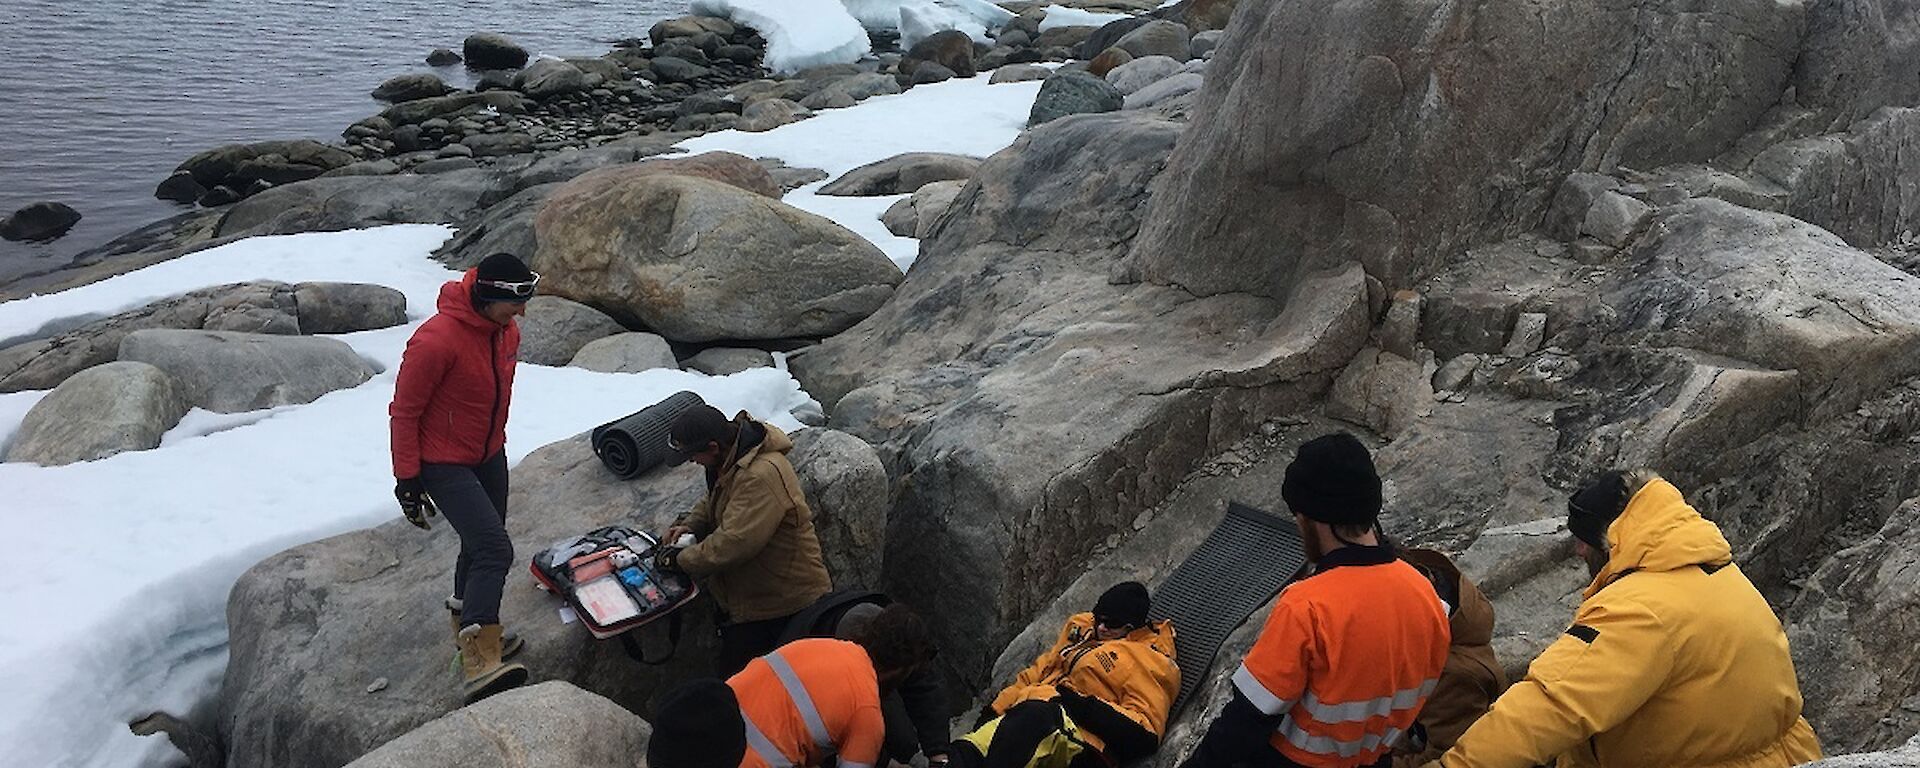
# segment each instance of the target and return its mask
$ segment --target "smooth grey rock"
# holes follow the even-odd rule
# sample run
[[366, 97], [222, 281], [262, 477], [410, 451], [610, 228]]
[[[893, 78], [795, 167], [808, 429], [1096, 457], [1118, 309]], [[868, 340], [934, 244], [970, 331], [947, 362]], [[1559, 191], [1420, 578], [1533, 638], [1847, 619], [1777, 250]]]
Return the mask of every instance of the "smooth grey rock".
[[393, 77], [381, 83], [370, 95], [377, 100], [393, 103], [443, 96], [452, 90], [441, 78], [434, 74], [416, 73]]
[[1061, 45], [1077, 48], [1076, 57], [1088, 61], [1117, 44], [1126, 35], [1154, 21], [1150, 16], [1135, 16], [1111, 22], [1095, 29], [1069, 27], [1050, 30], [1041, 34], [1035, 45], [1043, 49]]
[[259, 235], [353, 229], [396, 223], [458, 223], [511, 194], [512, 182], [484, 169], [467, 169], [431, 175], [359, 176], [321, 178], [275, 188], [236, 204], [226, 212], [215, 231], [218, 236]]
[[841, 76], [828, 82], [818, 90], [800, 99], [799, 104], [810, 109], [842, 108], [878, 95], [888, 95], [900, 93], [902, 89], [898, 81], [893, 77], [876, 73], [861, 73]]
[[450, 49], [438, 48], [431, 51], [424, 61], [429, 65], [439, 67], [462, 63], [465, 59]]
[[1130, 95], [1178, 72], [1182, 66], [1180, 61], [1170, 57], [1158, 55], [1137, 58], [1117, 67], [1107, 73], [1105, 79], [1124, 95]]
[[63, 235], [81, 220], [81, 214], [70, 206], [55, 201], [34, 203], [17, 210], [0, 221], [0, 239], [12, 241], [42, 241], [54, 239]]
[[1474, 353], [1465, 353], [1452, 358], [1438, 368], [1432, 380], [1434, 390], [1438, 391], [1456, 392], [1464, 389], [1472, 383], [1474, 375], [1486, 360], [1486, 356]]
[[698, 36], [703, 33], [712, 33], [725, 37], [732, 37], [736, 35], [737, 27], [726, 19], [707, 16], [687, 16], [658, 22], [647, 33], [651, 42], [657, 45], [669, 39]]
[[535, 141], [529, 134], [508, 132], [483, 134], [466, 137], [462, 143], [469, 147], [475, 157], [491, 157], [524, 153], [533, 151]]
[[953, 79], [956, 75], [951, 69], [936, 63], [926, 62], [915, 68], [912, 77], [912, 84], [917, 85], [924, 85], [941, 83]]
[[774, 363], [771, 354], [764, 350], [749, 348], [714, 347], [701, 351], [685, 361], [685, 368], [716, 376], [724, 376], [755, 368], [772, 367]]
[[977, 73], [973, 40], [965, 33], [957, 30], [948, 29], [933, 34], [915, 43], [903, 56], [897, 68], [898, 73], [911, 78], [917, 78], [921, 66], [928, 64], [938, 65], [950, 71], [949, 77], [971, 78]]
[[820, 189], [819, 194], [846, 196], [874, 196], [912, 193], [932, 182], [969, 179], [981, 165], [981, 158], [943, 153], [915, 152], [899, 155], [855, 168]]
[[682, 116], [701, 114], [718, 114], [722, 113], [741, 114], [743, 110], [743, 104], [739, 99], [730, 95], [705, 93], [692, 95], [681, 101], [678, 107], [678, 113]]
[[549, 681], [504, 692], [420, 726], [348, 764], [348, 768], [560, 768], [583, 765], [611, 765], [633, 761], [635, 755], [644, 754], [652, 731], [646, 722], [612, 701], [564, 682]]
[[529, 58], [528, 52], [503, 35], [488, 33], [470, 35], [463, 43], [463, 53], [467, 68], [479, 70], [517, 69], [526, 65]]
[[1431, 412], [1433, 407], [1433, 391], [1430, 378], [1418, 363], [1388, 352], [1370, 348], [1361, 351], [1337, 378], [1327, 404], [1328, 415], [1362, 424], [1377, 434], [1392, 439], [1410, 428], [1414, 420]]
[[155, 197], [159, 199], [184, 203], [193, 203], [206, 192], [205, 188], [200, 185], [189, 171], [176, 171], [156, 187]]
[[1191, 34], [1186, 25], [1166, 20], [1153, 20], [1129, 32], [1116, 41], [1113, 45], [1133, 55], [1136, 59], [1152, 56], [1166, 56], [1183, 62], [1191, 56]]
[[[228, 145], [198, 153], [182, 163], [175, 171], [188, 171], [201, 186], [209, 189], [219, 186], [241, 187], [258, 177], [280, 183], [313, 177], [325, 172], [355, 162], [358, 158], [342, 149], [310, 140], [273, 141]], [[243, 177], [238, 173], [251, 162], [251, 174]]]
[[304, 334], [341, 334], [397, 326], [407, 322], [407, 304], [405, 295], [394, 289], [379, 285], [324, 282], [306, 282], [294, 286], [294, 296], [300, 332]]
[[[575, 754], [559, 746], [594, 726], [619, 732], [619, 721], [593, 715], [603, 703], [566, 693], [563, 719], [511, 706], [497, 717], [489, 703], [518, 701], [512, 691], [462, 709], [446, 621], [447, 569], [457, 556], [458, 540], [445, 530], [426, 536], [397, 516], [389, 523], [298, 546], [267, 558], [238, 579], [227, 601], [230, 653], [216, 712], [232, 764], [314, 768], [344, 765], [382, 748], [370, 765], [492, 765], [501, 744], [526, 746], [525, 765], [627, 765], [645, 753], [642, 745], [622, 744], [616, 752]], [[536, 450], [513, 468], [507, 528], [523, 557], [583, 532], [614, 523], [659, 532], [705, 491], [702, 473], [695, 465], [659, 469], [628, 482], [609, 475], [583, 434]], [[536, 677], [518, 696], [543, 693], [542, 681], [566, 681], [638, 714], [649, 716], [660, 692], [687, 678], [711, 674], [713, 606], [705, 597], [683, 609], [688, 625], [671, 661], [663, 666], [636, 665], [615, 642], [595, 642], [577, 625], [557, 620], [558, 599], [533, 587], [524, 567], [509, 573], [502, 608], [503, 622], [527, 641], [518, 658]], [[884, 541], [855, 538], [885, 528], [887, 475], [870, 448], [820, 428], [794, 432], [793, 464], [812, 508], [825, 555], [836, 576], [863, 573], [860, 563], [885, 551]], [[468, 748], [459, 740], [413, 740], [404, 735], [451, 713], [439, 722], [490, 740]], [[664, 628], [638, 629], [651, 654], [665, 645]], [[387, 677], [390, 687], [371, 698], [363, 690], [373, 677]], [[615, 405], [638, 410], [645, 401]]]
[[428, 120], [454, 114], [477, 106], [482, 109], [489, 109], [508, 114], [525, 114], [530, 108], [528, 99], [520, 93], [503, 90], [492, 90], [478, 93], [455, 93], [439, 97], [416, 100], [393, 105], [382, 111], [379, 117], [398, 127], [421, 123]]
[[543, 99], [559, 95], [581, 92], [589, 89], [587, 74], [573, 64], [561, 60], [543, 59], [519, 71], [513, 78], [513, 87], [533, 97]]
[[625, 332], [625, 328], [611, 317], [596, 309], [558, 296], [540, 294], [529, 301], [526, 314], [517, 319], [522, 338], [518, 358], [520, 362], [552, 366], [564, 366], [571, 362], [588, 343]]
[[150, 329], [129, 333], [121, 342], [118, 359], [148, 363], [168, 373], [178, 385], [182, 395], [193, 405], [217, 413], [235, 413], [308, 403], [332, 391], [356, 387], [372, 378], [376, 371], [347, 344], [333, 339], [281, 336], [228, 331]]
[[53, 388], [80, 371], [116, 360], [122, 340], [133, 331], [158, 328], [230, 330], [260, 333], [297, 334], [301, 332], [295, 286], [265, 281], [217, 286], [150, 303], [138, 309], [95, 320], [0, 350], [0, 393]]
[[657, 56], [651, 60], [651, 69], [662, 82], [670, 84], [687, 82], [711, 74], [707, 68], [681, 58], [670, 56]]
[[1021, 82], [1044, 80], [1052, 75], [1052, 70], [1032, 64], [1010, 64], [995, 70], [989, 80], [989, 84], [997, 84]]
[[911, 237], [916, 230], [917, 219], [911, 197], [907, 196], [898, 200], [888, 207], [882, 214], [880, 218], [890, 233], [900, 237]]
[[1224, 36], [1224, 31], [1215, 29], [1194, 34], [1190, 43], [1190, 57], [1196, 59], [1200, 59], [1205, 57], [1216, 49]]
[[434, 256], [451, 268], [464, 270], [475, 266], [490, 254], [505, 252], [528, 258], [538, 249], [534, 228], [534, 218], [559, 183], [548, 183], [530, 187], [488, 208], [476, 218], [469, 220]]
[[435, 159], [421, 163], [408, 170], [421, 175], [431, 175], [478, 168], [478, 162], [470, 156], [454, 156]]
[[639, 332], [625, 332], [591, 341], [584, 345], [568, 364], [573, 367], [608, 373], [633, 373], [656, 369], [678, 370], [678, 362], [666, 340], [655, 334]]
[[812, 116], [812, 111], [793, 101], [775, 98], [756, 102], [743, 110], [741, 120], [734, 125], [736, 129], [748, 132], [763, 132]]
[[1098, 77], [1082, 72], [1057, 72], [1044, 81], [1028, 118], [1028, 127], [1040, 125], [1069, 115], [1117, 111], [1124, 106], [1124, 97], [1114, 87]]
[[1538, 351], [1545, 342], [1548, 318], [1544, 313], [1522, 313], [1517, 318], [1507, 342], [1502, 351], [1503, 355], [1509, 357], [1522, 357]]
[[1560, 183], [1547, 216], [1546, 229], [1561, 240], [1572, 240], [1579, 235], [1591, 208], [1602, 196], [1620, 188], [1622, 183], [1613, 177], [1592, 173], [1579, 172], [1570, 174]]
[[69, 378], [30, 409], [5, 450], [5, 461], [55, 466], [100, 459], [126, 451], [147, 450], [158, 446], [162, 436], [184, 416], [191, 406], [166, 373], [150, 364], [123, 361], [103, 364], [85, 370]]
[[1643, 229], [1652, 217], [1653, 209], [1645, 203], [1617, 192], [1605, 192], [1589, 207], [1579, 230], [1580, 234], [1591, 236], [1600, 241], [1617, 248], [1626, 246], [1635, 234]]
[[1417, 356], [1415, 350], [1420, 334], [1420, 319], [1422, 315], [1423, 302], [1420, 294], [1415, 291], [1399, 291], [1394, 294], [1385, 316], [1376, 331], [1379, 349], [1406, 359], [1413, 359]]
[[[1885, 109], [1850, 127], [1847, 133], [1805, 138], [1780, 144], [1761, 153], [1751, 165], [1760, 182], [1771, 182], [1783, 189], [1780, 211], [1835, 232], [1857, 247], [1876, 247], [1895, 242], [1908, 233], [1920, 230], [1920, 154], [1914, 151], [1920, 144], [1920, 109]], [[1754, 201], [1735, 198], [1729, 201], [1741, 204]]]
[[1125, 98], [1124, 106], [1127, 109], [1151, 109], [1172, 103], [1179, 98], [1199, 91], [1204, 83], [1203, 76], [1193, 73], [1183, 73], [1173, 75], [1146, 86]]
[[535, 264], [555, 294], [591, 303], [678, 342], [696, 342], [723, 339], [766, 339], [831, 335], [847, 328], [883, 303], [900, 279], [900, 270], [870, 243], [828, 220], [721, 182], [684, 176], [656, 175], [612, 179], [570, 195], [568, 188], [557, 191], [535, 221], [540, 247]]

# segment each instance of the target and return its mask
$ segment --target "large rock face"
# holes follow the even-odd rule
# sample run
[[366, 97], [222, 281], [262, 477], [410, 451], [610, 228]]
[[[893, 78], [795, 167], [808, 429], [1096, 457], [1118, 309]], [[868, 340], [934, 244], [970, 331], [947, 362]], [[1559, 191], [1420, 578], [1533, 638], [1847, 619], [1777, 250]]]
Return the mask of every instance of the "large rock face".
[[1920, 498], [1905, 502], [1878, 532], [1839, 552], [1820, 566], [1790, 610], [1789, 633], [1801, 679], [1809, 717], [1823, 726], [1822, 736], [1829, 742], [1851, 748], [1888, 743], [1920, 730], [1920, 661], [1911, 650], [1920, 622]]
[[1790, 80], [1805, 20], [1802, 2], [1738, 0], [1701, 15], [1685, 0], [1577, 1], [1540, 6], [1519, 0], [1422, 1], [1414, 4], [1278, 3], [1245, 9], [1214, 56], [1193, 124], [1155, 191], [1157, 203], [1134, 247], [1134, 277], [1207, 295], [1236, 290], [1283, 298], [1305, 273], [1357, 259], [1390, 287], [1408, 286], [1469, 244], [1499, 240], [1533, 227], [1555, 182], [1571, 170], [1703, 161], [1726, 150], [1777, 102]]
[[1180, 125], [1131, 116], [1065, 118], [1028, 133], [988, 161], [956, 200], [896, 298], [860, 325], [793, 359], [792, 366], [812, 394], [830, 404], [832, 424], [878, 444], [895, 485], [884, 583], [893, 594], [916, 605], [939, 606], [932, 616], [948, 642], [940, 661], [972, 685], [984, 685], [991, 660], [1036, 610], [1048, 603], [1101, 541], [1130, 531], [1140, 509], [1163, 498], [1199, 458], [1255, 428], [1262, 413], [1287, 412], [1322, 390], [1364, 340], [1368, 301], [1358, 268], [1327, 272], [1293, 310], [1282, 314], [1272, 302], [1247, 295], [1204, 299], [1153, 286], [1113, 286], [1106, 275], [1138, 224], [1147, 186], [1180, 131]]
[[[444, 524], [423, 533], [397, 517], [388, 524], [300, 546], [269, 558], [241, 577], [229, 598], [230, 659], [219, 702], [220, 732], [228, 745], [229, 765], [271, 765], [292, 768], [336, 768], [460, 707], [454, 649], [442, 603], [449, 590], [458, 539]], [[712, 605], [704, 599], [684, 609], [687, 625], [677, 651], [667, 666], [642, 666], [626, 656], [617, 641], [595, 641], [579, 626], [560, 623], [558, 599], [533, 587], [524, 564], [541, 548], [597, 527], [618, 523], [658, 532], [698, 500], [705, 488], [700, 469], [690, 464], [623, 483], [610, 476], [583, 435], [542, 448], [513, 468], [507, 527], [518, 549], [506, 587], [501, 617], [528, 642], [518, 660], [531, 670], [534, 681], [564, 680], [645, 716], [659, 695], [682, 680], [712, 674]], [[860, 536], [885, 524], [885, 481], [871, 448], [847, 436], [811, 428], [795, 433], [792, 457], [807, 494], [837, 583], [860, 571], [882, 544]], [[665, 653], [665, 630], [652, 626], [638, 631], [649, 656]], [[383, 677], [386, 690], [368, 695], [366, 687]]]
[[29, 411], [5, 451], [6, 462], [24, 461], [53, 466], [100, 459], [125, 451], [150, 449], [159, 445], [162, 435], [176, 424], [190, 407], [168, 374], [151, 365], [135, 362], [112, 362], [84, 370], [58, 386]]
[[612, 701], [563, 682], [551, 681], [502, 693], [423, 725], [350, 763], [350, 768], [570, 768], [574, 766], [633, 764], [644, 752], [652, 730], [647, 723]]
[[455, 223], [510, 196], [516, 189], [498, 175], [478, 168], [423, 176], [416, 175], [320, 178], [267, 190], [232, 206], [216, 231], [217, 236], [285, 234], [312, 231], [333, 231], [396, 223]]
[[543, 285], [559, 295], [596, 306], [624, 320], [682, 342], [822, 336], [841, 331], [874, 311], [891, 293], [901, 273], [875, 246], [831, 221], [759, 195], [705, 179], [660, 175], [618, 179], [583, 194], [556, 192], [535, 221], [540, 247], [533, 266], [549, 278]]
[[154, 329], [136, 331], [124, 337], [119, 352], [119, 359], [148, 363], [164, 371], [178, 384], [182, 394], [192, 405], [219, 413], [236, 413], [280, 406], [305, 404], [335, 390], [355, 387], [369, 380], [376, 371], [347, 344], [333, 339], [277, 336], [226, 331]]
[[943, 153], [917, 152], [903, 154], [856, 168], [821, 188], [820, 195], [868, 196], [910, 194], [931, 183], [971, 178], [982, 162], [979, 158]]
[[405, 323], [405, 295], [384, 286], [340, 283], [304, 283], [291, 285], [263, 280], [201, 289], [61, 332], [0, 349], [0, 392], [53, 388], [78, 371], [116, 359], [122, 339], [134, 331], [153, 328], [194, 329], [280, 334], [342, 333], [386, 327]]
[[603, 195], [610, 189], [647, 176], [668, 175], [701, 178], [719, 182], [770, 198], [779, 199], [782, 195], [781, 188], [766, 168], [750, 158], [732, 152], [714, 151], [688, 157], [652, 159], [637, 163], [600, 169], [583, 174], [557, 190], [553, 198], [557, 205], [574, 205], [580, 199]]

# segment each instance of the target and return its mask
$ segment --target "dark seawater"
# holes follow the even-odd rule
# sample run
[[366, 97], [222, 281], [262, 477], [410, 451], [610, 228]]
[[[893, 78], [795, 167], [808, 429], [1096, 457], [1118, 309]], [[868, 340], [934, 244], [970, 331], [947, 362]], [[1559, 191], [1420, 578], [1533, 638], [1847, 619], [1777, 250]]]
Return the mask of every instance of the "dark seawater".
[[338, 141], [340, 130], [380, 108], [367, 94], [385, 78], [410, 71], [436, 72], [458, 87], [469, 83], [463, 67], [432, 69], [423, 60], [436, 46], [457, 50], [468, 33], [503, 32], [537, 55], [600, 55], [620, 38], [641, 37], [656, 20], [684, 14], [687, 0], [15, 0], [0, 0], [0, 53], [11, 66], [0, 77], [0, 218], [29, 203], [50, 199], [72, 205], [85, 217], [66, 237], [48, 244], [0, 243], [0, 285], [30, 271], [43, 271], [142, 225], [187, 209], [152, 197], [153, 188], [181, 161], [196, 152], [221, 144], [291, 137]]

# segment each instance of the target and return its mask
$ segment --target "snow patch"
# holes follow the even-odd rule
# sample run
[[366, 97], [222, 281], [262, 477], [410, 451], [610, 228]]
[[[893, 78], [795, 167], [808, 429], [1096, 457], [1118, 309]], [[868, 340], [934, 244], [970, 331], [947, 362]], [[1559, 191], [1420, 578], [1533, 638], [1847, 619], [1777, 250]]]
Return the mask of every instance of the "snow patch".
[[40, 401], [52, 390], [41, 391], [28, 391], [0, 394], [0, 455], [3, 455], [27, 414]]
[[1040, 32], [1058, 28], [1082, 26], [1099, 27], [1115, 21], [1130, 18], [1131, 14], [1121, 13], [1102, 13], [1055, 5], [1049, 5], [1044, 10], [1044, 17], [1039, 26]]
[[691, 13], [720, 17], [757, 30], [768, 42], [765, 65], [775, 72], [788, 73], [819, 66], [856, 62], [871, 51], [871, 43], [863, 27], [839, 0], [692, 0]]
[[[902, 94], [873, 97], [852, 108], [820, 111], [815, 117], [757, 134], [728, 129], [679, 143], [692, 154], [722, 149], [752, 157], [775, 157], [794, 167], [820, 168], [828, 173], [830, 181], [859, 166], [910, 152], [944, 152], [986, 157], [1010, 145], [1021, 134], [1041, 81], [989, 85], [990, 72], [974, 77], [915, 87]], [[897, 197], [846, 197], [817, 195], [822, 182], [798, 188], [783, 199], [786, 203], [828, 218], [874, 242], [905, 271], [919, 252], [916, 240], [890, 235], [878, 218]]]

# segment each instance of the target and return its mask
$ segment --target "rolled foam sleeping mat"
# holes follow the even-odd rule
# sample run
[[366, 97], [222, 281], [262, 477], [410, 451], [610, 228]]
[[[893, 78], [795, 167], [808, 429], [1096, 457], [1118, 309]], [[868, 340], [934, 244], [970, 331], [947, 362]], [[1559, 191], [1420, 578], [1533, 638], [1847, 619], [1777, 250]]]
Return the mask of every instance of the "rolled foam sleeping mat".
[[1176, 634], [1176, 659], [1181, 672], [1181, 689], [1171, 711], [1177, 713], [1195, 689], [1207, 680], [1215, 659], [1226, 638], [1306, 568], [1305, 547], [1295, 521], [1233, 501], [1219, 525], [1155, 590], [1150, 618], [1172, 620]]
[[705, 405], [704, 400], [694, 392], [682, 391], [630, 415], [595, 428], [590, 436], [595, 453], [609, 470], [622, 480], [631, 479], [667, 461], [671, 452], [668, 443], [668, 435], [671, 424], [680, 414], [692, 408]]

